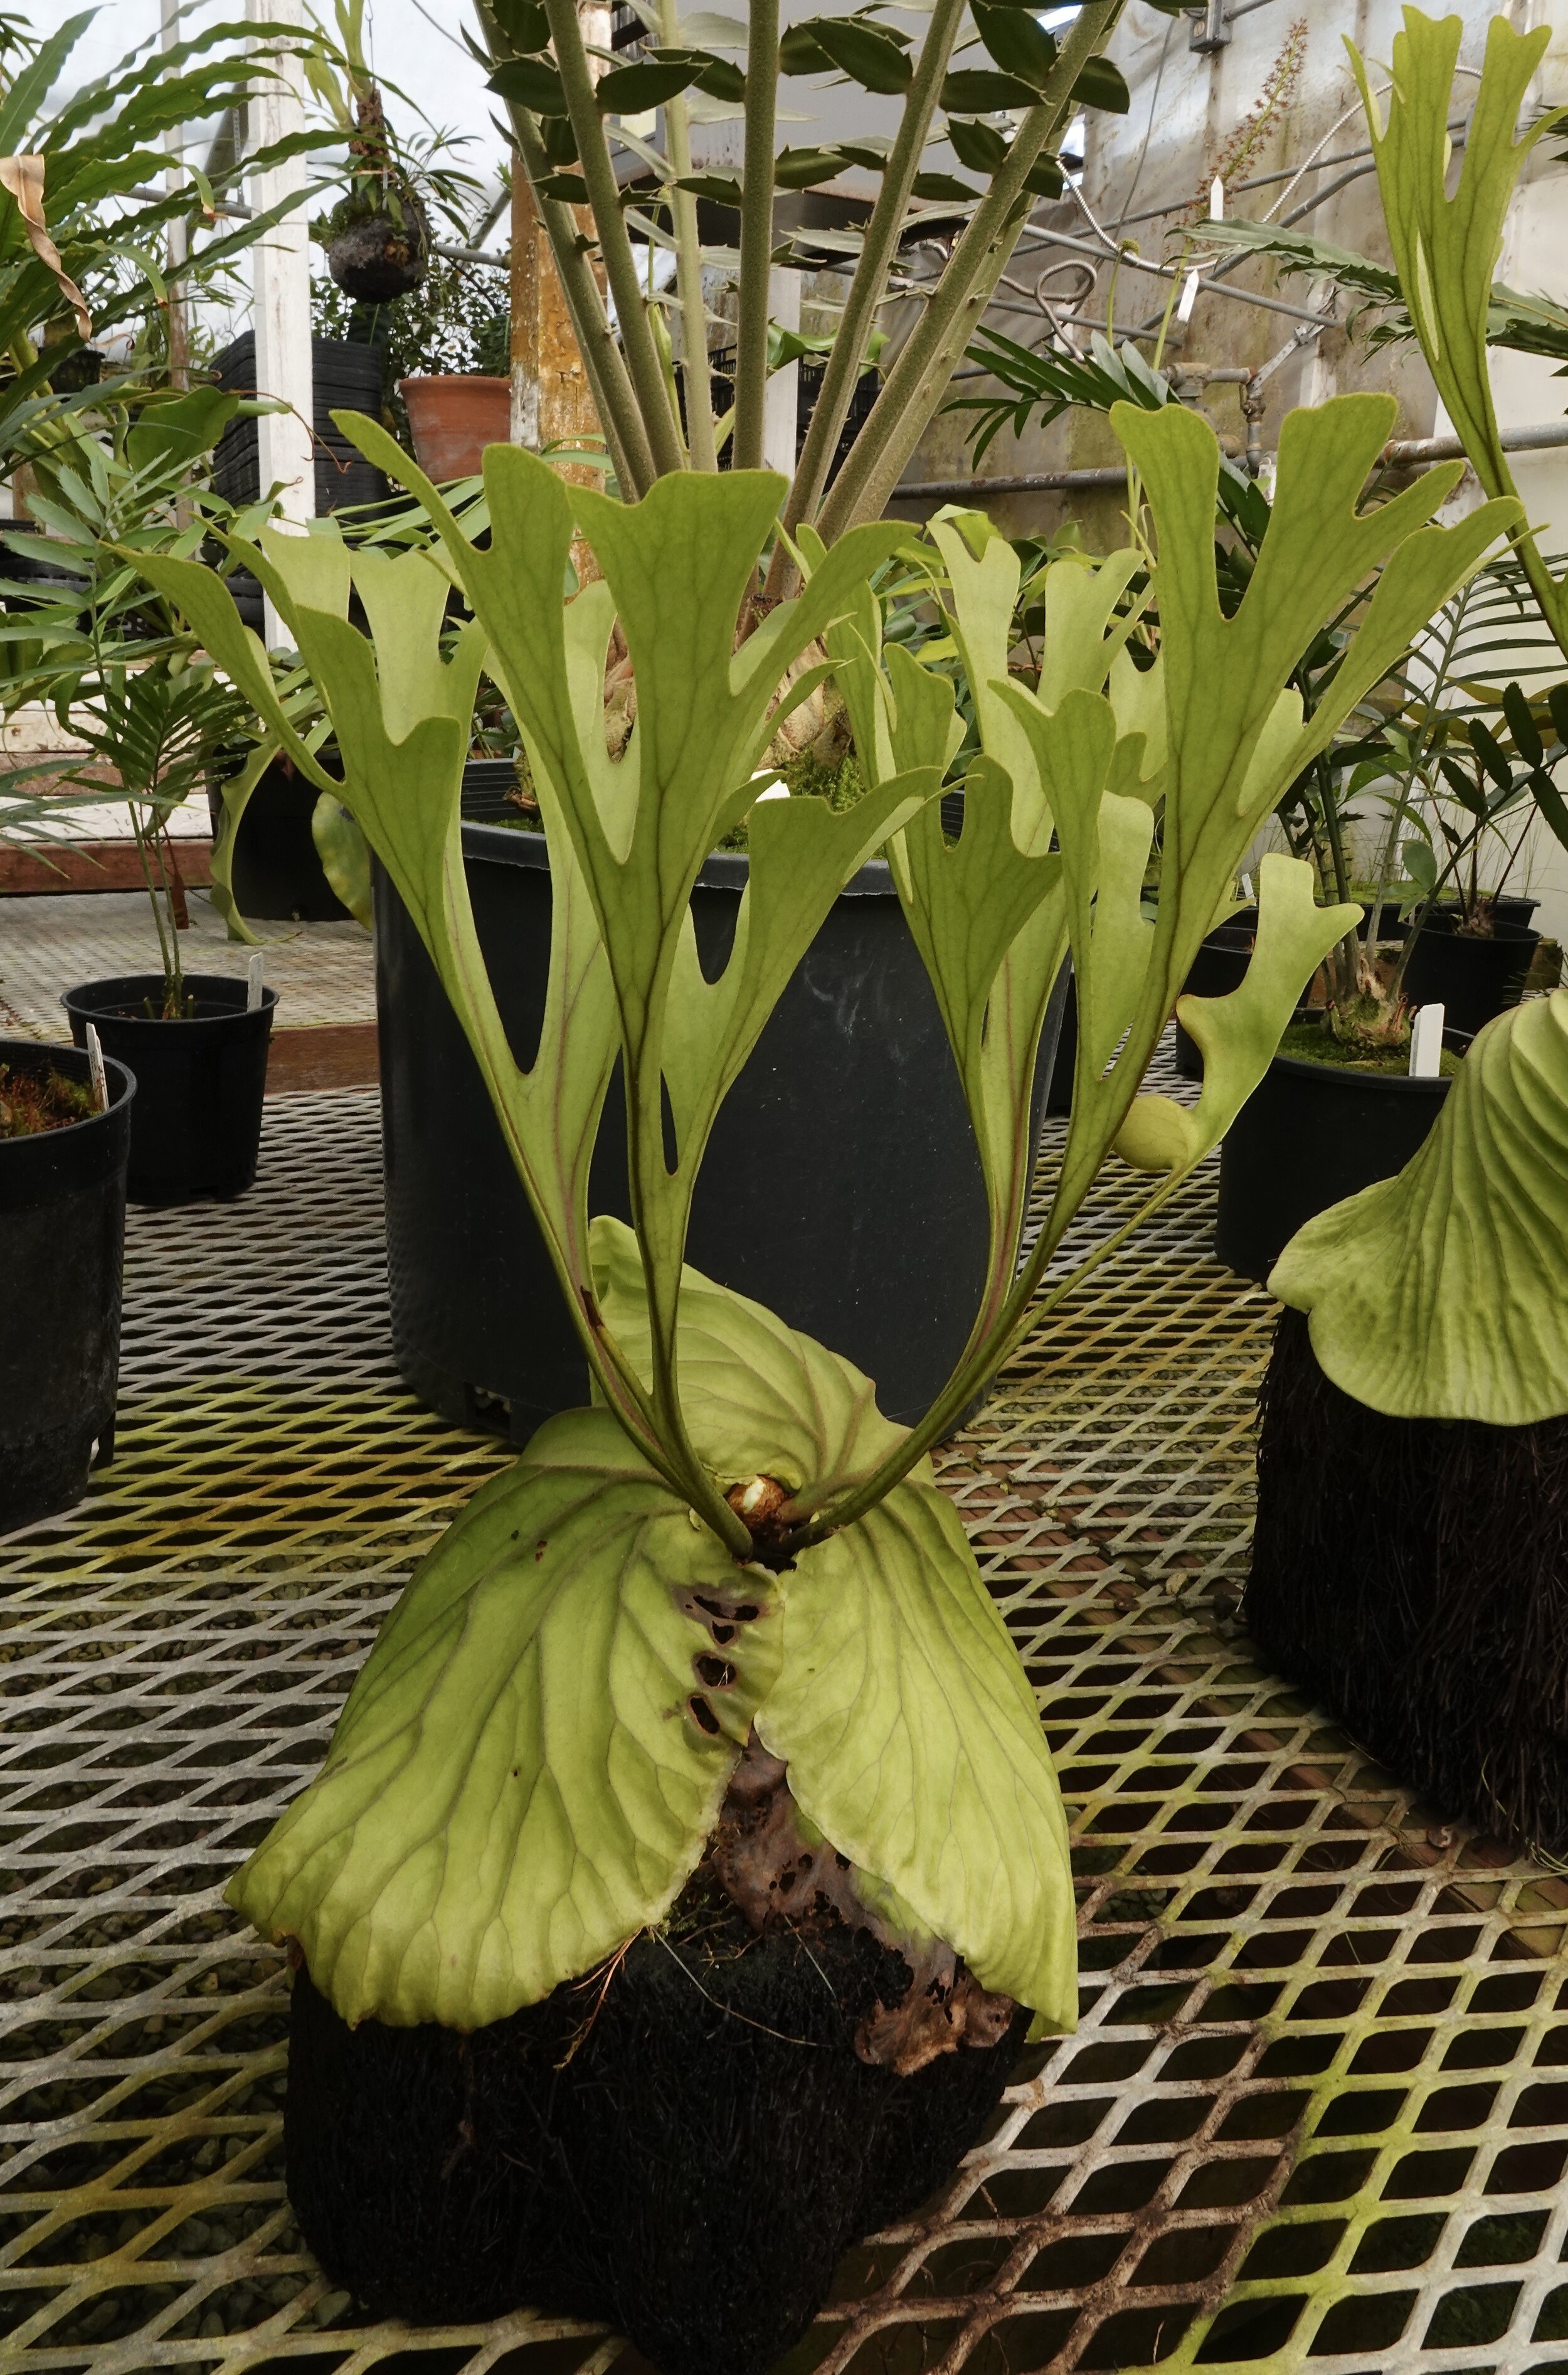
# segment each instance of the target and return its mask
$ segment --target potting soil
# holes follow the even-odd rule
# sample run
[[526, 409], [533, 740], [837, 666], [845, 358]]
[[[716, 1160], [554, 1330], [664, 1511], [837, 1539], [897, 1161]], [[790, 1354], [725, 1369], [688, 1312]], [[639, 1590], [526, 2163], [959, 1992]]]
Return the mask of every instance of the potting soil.
[[0, 1139], [24, 1137], [71, 1125], [90, 1117], [99, 1108], [88, 1086], [51, 1070], [18, 1073], [10, 1067], [0, 1063]]
[[689, 1886], [663, 1930], [643, 1933], [608, 1965], [506, 2019], [466, 2036], [440, 2027], [347, 2026], [301, 1969], [294, 1983], [285, 2136], [289, 2189], [302, 2228], [329, 2275], [373, 2310], [422, 2322], [492, 2317], [524, 2305], [607, 2320], [667, 2375], [761, 2375], [808, 2326], [849, 2244], [913, 2210], [950, 2171], [996, 2110], [1028, 2024], [1020, 2011], [996, 2044], [947, 2052], [906, 2078], [861, 2058], [856, 2033], [912, 1986], [903, 1958], [834, 1915], [757, 1932], [705, 1870]]

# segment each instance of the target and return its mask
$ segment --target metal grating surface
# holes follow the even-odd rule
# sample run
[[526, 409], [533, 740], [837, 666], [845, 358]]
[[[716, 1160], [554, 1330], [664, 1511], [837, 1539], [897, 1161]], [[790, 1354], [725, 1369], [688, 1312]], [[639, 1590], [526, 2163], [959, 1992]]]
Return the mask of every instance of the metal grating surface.
[[[1083, 1915], [1082, 2030], [1026, 2063], [991, 2137], [924, 2217], [851, 2255], [832, 2303], [789, 2366], [867, 2375], [1040, 2375], [1072, 2369], [1568, 2369], [1568, 2001], [1563, 1884], [1447, 1829], [1251, 1661], [1229, 1613], [1246, 1560], [1253, 1395], [1267, 1345], [1269, 1305], [1206, 1259], [1213, 1183], [1201, 1180], [1089, 1284], [1043, 1358], [1025, 1356], [943, 1467], [1036, 1682], [1074, 1818]], [[316, 1762], [347, 1684], [411, 1562], [504, 1452], [417, 1412], [391, 1371], [383, 1292], [377, 1103], [365, 1094], [275, 1100], [258, 1188], [238, 1205], [133, 1215], [120, 1457], [82, 1514], [1, 1543], [0, 1732], [0, 2367], [113, 2375], [166, 2368], [595, 2375], [620, 2355], [613, 2336], [524, 2315], [485, 2331], [365, 2327], [302, 2253], [282, 2190], [283, 1968], [218, 1904], [226, 1874]]]

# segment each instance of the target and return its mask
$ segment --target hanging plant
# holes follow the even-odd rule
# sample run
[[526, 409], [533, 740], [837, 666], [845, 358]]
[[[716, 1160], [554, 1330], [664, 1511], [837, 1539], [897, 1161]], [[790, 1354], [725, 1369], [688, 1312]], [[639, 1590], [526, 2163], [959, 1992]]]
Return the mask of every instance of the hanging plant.
[[409, 295], [422, 284], [429, 266], [431, 236], [425, 208], [396, 155], [379, 86], [369, 80], [355, 96], [356, 132], [350, 142], [351, 173], [349, 193], [327, 219], [325, 242], [329, 272], [335, 283], [358, 303], [385, 303]]

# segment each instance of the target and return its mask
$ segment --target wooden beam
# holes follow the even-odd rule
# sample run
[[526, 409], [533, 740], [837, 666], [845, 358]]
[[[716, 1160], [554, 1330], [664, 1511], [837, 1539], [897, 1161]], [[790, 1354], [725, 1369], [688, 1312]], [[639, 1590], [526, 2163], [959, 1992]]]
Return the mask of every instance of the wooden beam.
[[[36, 846], [0, 846], [0, 895], [43, 895], [69, 892], [145, 891], [146, 885], [134, 841], [52, 843], [46, 857]], [[174, 844], [181, 880], [188, 887], [206, 887], [210, 882], [211, 840], [181, 836]]]

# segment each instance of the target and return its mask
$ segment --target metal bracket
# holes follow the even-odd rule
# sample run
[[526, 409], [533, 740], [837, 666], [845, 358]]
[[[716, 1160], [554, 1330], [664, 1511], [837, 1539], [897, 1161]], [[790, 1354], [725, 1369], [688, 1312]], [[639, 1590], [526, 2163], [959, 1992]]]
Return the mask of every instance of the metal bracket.
[[1189, 45], [1192, 52], [1211, 54], [1228, 45], [1232, 39], [1224, 0], [1207, 0], [1202, 9], [1192, 11], [1195, 18]]

